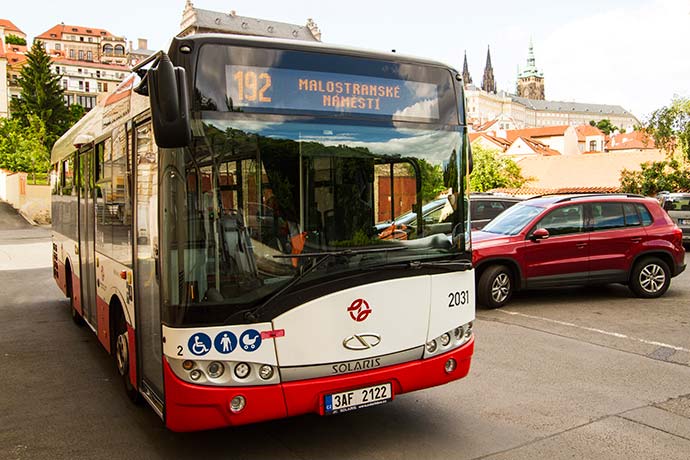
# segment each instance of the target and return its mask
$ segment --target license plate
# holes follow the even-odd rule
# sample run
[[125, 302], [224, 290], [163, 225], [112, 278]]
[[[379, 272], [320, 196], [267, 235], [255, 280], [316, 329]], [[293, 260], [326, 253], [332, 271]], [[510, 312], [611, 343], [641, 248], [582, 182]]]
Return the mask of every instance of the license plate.
[[340, 413], [381, 404], [391, 401], [393, 397], [390, 383], [377, 385], [333, 394], [329, 394], [324, 397], [324, 413], [328, 415]]

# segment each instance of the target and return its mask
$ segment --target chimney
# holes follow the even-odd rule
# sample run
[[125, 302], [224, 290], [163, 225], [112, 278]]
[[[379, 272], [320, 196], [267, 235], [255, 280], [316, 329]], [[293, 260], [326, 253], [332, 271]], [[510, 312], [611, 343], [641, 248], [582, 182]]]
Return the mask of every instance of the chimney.
[[138, 48], [141, 49], [148, 49], [147, 46], [147, 39], [142, 38], [138, 38]]

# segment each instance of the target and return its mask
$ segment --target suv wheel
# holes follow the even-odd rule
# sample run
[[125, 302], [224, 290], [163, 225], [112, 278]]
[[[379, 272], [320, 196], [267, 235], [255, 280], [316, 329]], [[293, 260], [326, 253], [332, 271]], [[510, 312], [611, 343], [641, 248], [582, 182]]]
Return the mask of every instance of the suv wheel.
[[630, 288], [638, 297], [647, 298], [654, 298], [662, 296], [667, 290], [670, 284], [670, 270], [667, 264], [662, 260], [656, 257], [648, 257], [639, 261], [633, 269], [630, 281]]
[[482, 274], [479, 280], [477, 292], [479, 303], [488, 308], [499, 308], [506, 304], [512, 295], [513, 291], [513, 279], [512, 274], [509, 268], [503, 265], [494, 265], [487, 268]]

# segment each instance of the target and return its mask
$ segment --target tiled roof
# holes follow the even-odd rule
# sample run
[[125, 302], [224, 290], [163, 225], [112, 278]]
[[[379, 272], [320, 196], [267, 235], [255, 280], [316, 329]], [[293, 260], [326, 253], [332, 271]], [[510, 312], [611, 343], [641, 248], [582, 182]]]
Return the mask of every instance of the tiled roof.
[[641, 163], [664, 160], [666, 155], [657, 151], [646, 150], [641, 152], [615, 152], [584, 155], [571, 155], [549, 156], [525, 155], [517, 160], [523, 177], [534, 178], [528, 186], [552, 190], [565, 188], [602, 187], [613, 187], [618, 188], [620, 184], [620, 175], [623, 169], [639, 172]]
[[505, 150], [505, 149], [509, 147], [511, 143], [505, 139], [495, 136], [489, 134], [484, 132], [477, 133], [469, 133], [470, 143], [474, 142], [478, 138], [484, 138], [491, 142], [495, 143], [499, 147]]
[[616, 135], [610, 137], [605, 149], [609, 150], [623, 150], [636, 149], [640, 150], [647, 149], [654, 149], [656, 148], [654, 140], [644, 132], [638, 131], [634, 131], [630, 133], [624, 133]]
[[535, 128], [530, 128], [515, 130], [510, 130], [506, 131], [507, 140], [511, 142], [520, 137], [527, 137], [531, 138], [548, 137], [563, 136], [569, 125], [558, 125], [556, 126], [551, 126]]
[[475, 128], [477, 132], [478, 130], [479, 132], [483, 131], [486, 131], [492, 127], [492, 126], [498, 122], [498, 119], [494, 119], [484, 123]]
[[95, 62], [72, 60], [60, 56], [52, 58], [52, 63], [57, 64], [64, 65], [68, 65], [88, 68], [103, 69], [107, 69], [118, 70], [128, 72], [131, 70], [127, 65], [107, 64]]
[[23, 35], [25, 35], [26, 34], [22, 31], [14, 24], [9, 20], [5, 19], [0, 19], [0, 27], [4, 28], [6, 32], [18, 32]]
[[523, 186], [519, 188], [496, 188], [489, 191], [493, 193], [503, 193], [515, 196], [526, 196], [528, 197], [555, 194], [569, 194], [592, 193], [615, 193], [620, 191], [620, 187], [610, 186], [574, 187], [544, 188]]
[[78, 26], [74, 26], [62, 24], [57, 24], [47, 31], [34, 38], [39, 39], [56, 40], [54, 39], [62, 40], [62, 33], [69, 34], [73, 34], [97, 37], [113, 36], [108, 30]]
[[582, 124], [584, 125], [579, 125], [575, 127], [578, 137], [578, 141], [585, 141], [587, 136], [603, 136], [605, 135], [600, 129], [595, 126], [593, 126], [586, 124]]
[[521, 136], [519, 139], [522, 139], [536, 154], [544, 156], [552, 156], [561, 155], [561, 153], [557, 151], [552, 149], [547, 145], [535, 139], [530, 138]]

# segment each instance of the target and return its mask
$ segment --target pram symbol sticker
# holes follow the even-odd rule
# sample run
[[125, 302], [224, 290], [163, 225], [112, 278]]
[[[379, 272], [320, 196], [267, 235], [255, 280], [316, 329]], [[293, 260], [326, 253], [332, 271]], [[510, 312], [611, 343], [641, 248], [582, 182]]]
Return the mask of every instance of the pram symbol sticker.
[[244, 351], [248, 352], [252, 352], [256, 350], [260, 347], [262, 341], [261, 334], [257, 331], [253, 329], [250, 329], [243, 332], [240, 337], [240, 346]]

